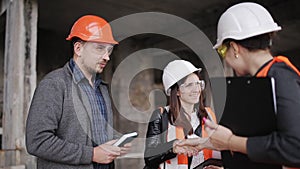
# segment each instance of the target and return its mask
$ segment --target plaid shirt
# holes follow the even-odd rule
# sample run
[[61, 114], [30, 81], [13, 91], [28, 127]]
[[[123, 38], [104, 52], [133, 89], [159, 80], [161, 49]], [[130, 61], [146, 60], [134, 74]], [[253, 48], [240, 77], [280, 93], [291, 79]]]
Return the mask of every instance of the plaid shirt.
[[[73, 59], [70, 60], [70, 65], [72, 72], [73, 70], [73, 75], [76, 81], [78, 82], [78, 86], [84, 91], [88, 98], [91, 107], [92, 113], [92, 138], [94, 147], [104, 143], [108, 141], [107, 122], [107, 112], [105, 102], [99, 87], [101, 83], [102, 82], [99, 74], [97, 74], [94, 83], [94, 89], [89, 83], [89, 82], [84, 75]], [[108, 169], [110, 165], [106, 164], [100, 164], [94, 163], [94, 169]]]

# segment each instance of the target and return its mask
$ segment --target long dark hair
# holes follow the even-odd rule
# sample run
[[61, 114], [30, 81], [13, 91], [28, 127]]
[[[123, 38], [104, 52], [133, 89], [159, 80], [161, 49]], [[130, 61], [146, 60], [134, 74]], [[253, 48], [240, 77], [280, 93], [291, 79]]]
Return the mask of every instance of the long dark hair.
[[[168, 115], [169, 121], [172, 125], [179, 126], [183, 128], [185, 135], [189, 135], [193, 134], [193, 128], [184, 113], [178, 96], [177, 93], [179, 90], [179, 86], [184, 83], [184, 82], [187, 78], [187, 76], [186, 76], [178, 82], [171, 86], [171, 90], [169, 100], [169, 111]], [[201, 91], [201, 92], [199, 100], [199, 106], [197, 109], [197, 116], [201, 125], [201, 120], [203, 117], [207, 117], [207, 112], [206, 112], [204, 103], [205, 89]], [[193, 72], [200, 78], [198, 79], [202, 79], [200, 75], [200, 72]]]

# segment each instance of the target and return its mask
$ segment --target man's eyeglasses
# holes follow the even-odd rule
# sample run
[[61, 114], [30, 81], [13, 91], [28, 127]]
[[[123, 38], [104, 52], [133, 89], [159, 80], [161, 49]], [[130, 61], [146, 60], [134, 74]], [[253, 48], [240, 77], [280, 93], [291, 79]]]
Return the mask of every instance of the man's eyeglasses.
[[196, 87], [202, 89], [200, 90], [204, 90], [205, 86], [205, 81], [204, 80], [200, 80], [198, 81], [189, 83], [185, 83], [179, 86], [182, 87], [185, 89], [186, 89], [190, 90], [195, 88]]
[[111, 54], [113, 50], [113, 46], [109, 46], [101, 45], [97, 44], [95, 49], [96, 49], [97, 54], [101, 55], [105, 55], [106, 54], [111, 55]]
[[[101, 55], [102, 56], [106, 54], [109, 56], [111, 55], [113, 51], [113, 47], [115, 46], [111, 45], [107, 45], [99, 44], [94, 42], [90, 42], [91, 45], [92, 43], [93, 52], [97, 54], [97, 55]], [[83, 45], [85, 45], [85, 43], [87, 42], [83, 41], [79, 40], [81, 41], [77, 41]]]
[[222, 44], [217, 50], [217, 51], [222, 58], [225, 59], [226, 53], [228, 48], [226, 44]]

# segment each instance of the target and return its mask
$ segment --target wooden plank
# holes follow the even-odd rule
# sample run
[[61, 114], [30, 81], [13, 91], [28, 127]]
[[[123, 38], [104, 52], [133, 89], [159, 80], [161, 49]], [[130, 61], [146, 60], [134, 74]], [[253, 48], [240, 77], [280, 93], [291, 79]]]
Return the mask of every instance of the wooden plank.
[[24, 9], [24, 4], [22, 0], [20, 1], [12, 1], [8, 4], [6, 24], [6, 31], [4, 59], [4, 81], [3, 118], [3, 146], [2, 144], [3, 149], [15, 149], [16, 145], [16, 140], [20, 139], [21, 135], [21, 131], [20, 128], [23, 128], [23, 122], [19, 119], [23, 119], [23, 114], [24, 88], [23, 90], [24, 82], [24, 77], [25, 43], [25, 36], [24, 15], [23, 17]]
[[5, 163], [3, 167], [27, 165], [27, 168], [35, 168], [34, 162], [34, 158], [26, 153], [25, 142], [25, 123], [30, 103], [36, 84], [36, 54], [37, 32], [37, 0], [15, 0], [13, 1], [7, 1], [6, 26], [5, 53], [4, 51], [4, 81], [3, 104], [3, 130], [2, 147], [4, 154]]
[[19, 165], [17, 166], [10, 166], [2, 168], [0, 166], [0, 169], [25, 169], [25, 165]]
[[25, 19], [25, 28], [26, 32], [25, 41], [28, 43], [25, 43], [25, 55], [24, 76], [25, 74], [24, 81], [24, 117], [23, 121], [25, 125], [26, 123], [26, 119], [32, 98], [36, 87], [37, 79], [36, 67], [37, 37], [37, 25], [38, 11], [37, 0], [27, 0], [25, 4], [25, 9], [26, 9], [24, 13]]

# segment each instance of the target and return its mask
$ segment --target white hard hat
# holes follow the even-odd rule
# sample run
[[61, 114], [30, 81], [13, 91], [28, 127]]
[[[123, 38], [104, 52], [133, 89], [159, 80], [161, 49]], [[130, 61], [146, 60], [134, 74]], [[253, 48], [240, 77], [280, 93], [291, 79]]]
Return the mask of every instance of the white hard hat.
[[176, 83], [183, 78], [192, 73], [197, 71], [201, 71], [201, 68], [196, 68], [194, 65], [187, 61], [183, 60], [175, 60], [171, 62], [164, 68], [163, 73], [162, 79], [166, 95], [170, 96], [170, 87]]
[[265, 8], [258, 4], [249, 2], [240, 3], [231, 7], [224, 12], [220, 18], [218, 23], [217, 34], [217, 42], [213, 48], [215, 49], [222, 45], [223, 41], [226, 39], [242, 40], [248, 38], [266, 33], [277, 31], [281, 30], [281, 27], [276, 24], [270, 14]]

